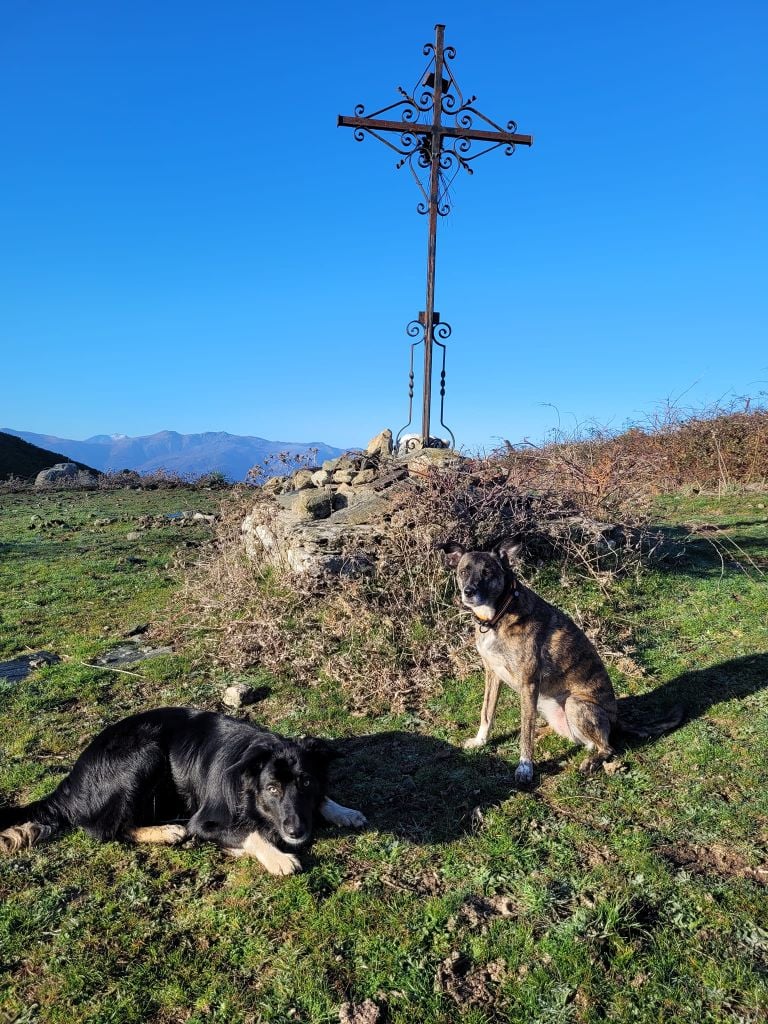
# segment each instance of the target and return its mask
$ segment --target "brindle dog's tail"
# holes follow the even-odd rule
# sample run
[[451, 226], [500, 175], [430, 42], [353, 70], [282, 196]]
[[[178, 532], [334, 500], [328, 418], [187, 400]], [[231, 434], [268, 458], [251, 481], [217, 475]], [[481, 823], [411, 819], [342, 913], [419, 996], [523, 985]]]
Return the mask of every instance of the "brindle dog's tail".
[[63, 830], [65, 823], [59, 813], [45, 799], [25, 806], [4, 808], [0, 809], [0, 855], [10, 856], [25, 848], [29, 848]]
[[650, 717], [638, 706], [644, 698], [625, 697], [620, 699], [617, 703], [617, 720], [613, 728], [614, 732], [635, 738], [644, 739], [655, 738], [672, 731], [680, 726], [685, 718], [686, 710], [683, 704], [676, 704], [661, 715], [654, 717]]

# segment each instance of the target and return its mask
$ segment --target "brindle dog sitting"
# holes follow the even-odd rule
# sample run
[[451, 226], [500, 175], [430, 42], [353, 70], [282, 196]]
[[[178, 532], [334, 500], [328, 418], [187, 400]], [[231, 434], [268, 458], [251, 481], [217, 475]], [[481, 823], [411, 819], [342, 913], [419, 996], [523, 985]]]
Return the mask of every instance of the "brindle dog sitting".
[[516, 689], [521, 698], [520, 761], [514, 776], [519, 786], [531, 783], [533, 776], [533, 753], [536, 713], [541, 714], [558, 734], [584, 745], [590, 753], [580, 766], [583, 772], [593, 771], [614, 754], [609, 737], [617, 718], [616, 700], [609, 676], [592, 643], [567, 615], [555, 608], [519, 581], [511, 565], [521, 546], [509, 541], [503, 542], [492, 552], [468, 551], [459, 543], [451, 541], [437, 546], [444, 551], [446, 564], [455, 569], [462, 602], [472, 612], [476, 625], [476, 645], [485, 667], [486, 683], [478, 735], [463, 744], [468, 748], [484, 745], [492, 725], [501, 681]]

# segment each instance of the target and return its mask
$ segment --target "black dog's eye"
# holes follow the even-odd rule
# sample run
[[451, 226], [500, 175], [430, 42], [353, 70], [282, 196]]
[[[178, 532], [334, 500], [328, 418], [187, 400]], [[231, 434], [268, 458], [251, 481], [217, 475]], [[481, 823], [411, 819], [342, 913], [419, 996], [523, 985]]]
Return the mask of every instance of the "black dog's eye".
[[312, 783], [311, 779], [307, 776], [306, 776], [299, 779], [299, 786], [304, 789], [307, 789], [311, 787]]

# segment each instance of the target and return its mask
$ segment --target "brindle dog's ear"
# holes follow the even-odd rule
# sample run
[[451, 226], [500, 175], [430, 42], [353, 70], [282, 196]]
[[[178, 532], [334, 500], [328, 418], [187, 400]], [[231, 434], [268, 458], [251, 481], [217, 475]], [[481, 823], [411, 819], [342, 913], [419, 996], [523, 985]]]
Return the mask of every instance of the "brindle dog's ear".
[[496, 545], [495, 550], [505, 568], [510, 569], [514, 568], [523, 549], [523, 544], [519, 541], [510, 538], [501, 541]]
[[443, 551], [445, 564], [450, 568], [455, 569], [466, 550], [464, 546], [458, 542], [454, 541], [449, 541], [434, 544], [435, 549]]

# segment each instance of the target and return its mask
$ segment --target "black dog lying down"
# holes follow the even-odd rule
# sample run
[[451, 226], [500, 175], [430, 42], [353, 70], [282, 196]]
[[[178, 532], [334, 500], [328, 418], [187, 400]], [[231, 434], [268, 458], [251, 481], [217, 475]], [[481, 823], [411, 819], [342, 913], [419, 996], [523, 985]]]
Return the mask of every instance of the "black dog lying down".
[[336, 754], [322, 739], [291, 740], [225, 715], [182, 708], [161, 708], [125, 718], [102, 731], [81, 754], [70, 773], [49, 797], [22, 807], [0, 809], [0, 851], [8, 854], [74, 827], [81, 827], [97, 839], [175, 844], [192, 837], [215, 842], [231, 855], [256, 857], [271, 874], [288, 875], [302, 868], [296, 854], [309, 846], [316, 812], [335, 825], [361, 828], [367, 821], [360, 812], [340, 806], [326, 796], [328, 763]]

